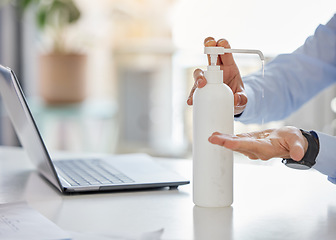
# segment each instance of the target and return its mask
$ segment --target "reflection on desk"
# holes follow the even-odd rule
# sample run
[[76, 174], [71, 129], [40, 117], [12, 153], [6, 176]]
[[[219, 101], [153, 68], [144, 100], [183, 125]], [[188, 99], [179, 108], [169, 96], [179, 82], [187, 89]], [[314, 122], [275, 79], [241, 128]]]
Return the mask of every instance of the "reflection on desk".
[[[235, 155], [236, 160], [234, 176], [234, 204], [228, 208], [202, 208], [194, 206], [192, 202], [192, 185], [181, 186], [176, 190], [161, 189], [140, 191], [126, 191], [111, 193], [62, 195], [36, 173], [22, 149], [4, 147], [0, 149], [0, 202], [28, 201], [28, 204], [65, 230], [79, 232], [88, 232], [121, 234], [131, 232], [137, 234], [165, 229], [162, 239], [234, 239], [242, 240], [258, 239], [310, 239], [327, 240], [335, 239], [336, 233], [336, 186], [327, 181], [326, 177], [313, 170], [305, 171], [299, 171], [282, 166], [279, 159], [274, 159], [275, 164], [265, 166], [255, 165], [255, 161], [251, 161], [241, 155]], [[191, 160], [183, 159], [157, 159], [161, 164], [174, 170], [186, 178], [191, 178]]]

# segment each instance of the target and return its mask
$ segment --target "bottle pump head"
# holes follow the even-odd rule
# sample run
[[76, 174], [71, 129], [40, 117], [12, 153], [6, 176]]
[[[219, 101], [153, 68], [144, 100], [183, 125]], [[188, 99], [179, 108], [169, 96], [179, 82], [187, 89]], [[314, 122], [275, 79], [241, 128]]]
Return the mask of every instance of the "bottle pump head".
[[239, 53], [252, 54], [258, 54], [263, 64], [264, 60], [264, 56], [261, 51], [257, 50], [241, 49], [232, 49], [221, 47], [205, 47], [204, 49], [204, 53], [210, 56], [210, 64], [207, 68], [207, 71], [205, 72], [208, 83], [222, 83], [223, 81], [223, 72], [220, 68], [220, 67], [217, 63], [218, 56], [227, 53]]
[[216, 70], [220, 70], [220, 68], [221, 67], [217, 66], [217, 62], [218, 56], [225, 53], [223, 47], [205, 47], [204, 49], [204, 53], [210, 55], [210, 66], [208, 66], [208, 70], [211, 71]]
[[255, 54], [259, 55], [261, 61], [264, 61], [264, 57], [263, 53], [259, 50], [243, 49], [233, 49], [221, 47], [205, 47], [204, 49], [204, 53], [210, 55], [211, 64], [209, 65], [214, 66], [216, 66], [218, 55], [220, 55], [226, 53], [238, 53], [251, 54]]

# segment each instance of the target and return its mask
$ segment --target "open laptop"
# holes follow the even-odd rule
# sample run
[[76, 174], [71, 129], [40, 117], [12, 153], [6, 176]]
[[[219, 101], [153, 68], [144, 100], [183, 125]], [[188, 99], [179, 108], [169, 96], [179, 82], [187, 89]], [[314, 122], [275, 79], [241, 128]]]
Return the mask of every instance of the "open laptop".
[[161, 166], [146, 155], [113, 155], [102, 158], [93, 158], [55, 159], [51, 157], [39, 131], [36, 124], [19, 83], [13, 71], [9, 68], [4, 67], [0, 65], [0, 93], [5, 107], [12, 122], [20, 141], [27, 153], [29, 157], [38, 169], [39, 173], [63, 193], [74, 192], [107, 191], [129, 189], [149, 188], [170, 187], [175, 188], [181, 185], [190, 183], [177, 174]]

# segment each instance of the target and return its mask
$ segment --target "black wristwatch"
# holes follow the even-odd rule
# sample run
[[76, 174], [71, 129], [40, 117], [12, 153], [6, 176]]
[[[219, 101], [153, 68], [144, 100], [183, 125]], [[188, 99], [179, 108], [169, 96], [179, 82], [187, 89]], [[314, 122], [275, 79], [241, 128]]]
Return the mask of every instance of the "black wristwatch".
[[290, 158], [288, 159], [283, 159], [282, 162], [283, 163], [288, 167], [296, 169], [304, 170], [309, 169], [313, 166], [314, 166], [316, 162], [315, 160], [319, 152], [319, 142], [318, 135], [313, 131], [307, 131], [300, 129], [301, 132], [308, 142], [308, 147], [306, 152], [304, 156], [300, 161], [296, 161]]

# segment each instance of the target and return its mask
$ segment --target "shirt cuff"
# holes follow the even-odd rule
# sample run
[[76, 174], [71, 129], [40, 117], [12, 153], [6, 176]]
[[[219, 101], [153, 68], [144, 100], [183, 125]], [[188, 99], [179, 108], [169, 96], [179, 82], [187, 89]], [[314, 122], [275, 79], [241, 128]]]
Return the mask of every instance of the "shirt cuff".
[[245, 92], [247, 96], [248, 100], [245, 108], [243, 112], [234, 116], [235, 120], [244, 123], [244, 124], [255, 123], [257, 122], [257, 114], [255, 113], [255, 109], [253, 105], [256, 101], [255, 98], [255, 94], [252, 88], [246, 83], [245, 84]]
[[334, 143], [335, 145], [335, 137], [320, 132], [316, 132], [319, 138], [320, 150], [318, 155], [316, 159], [316, 164], [312, 167], [323, 174], [327, 175], [329, 181], [336, 184], [336, 166], [335, 155], [336, 153]]
[[330, 177], [328, 175], [328, 179], [331, 183], [336, 184], [336, 178]]
[[236, 114], [235, 113], [234, 118], [239, 118], [242, 114], [244, 112], [240, 112], [242, 113]]

